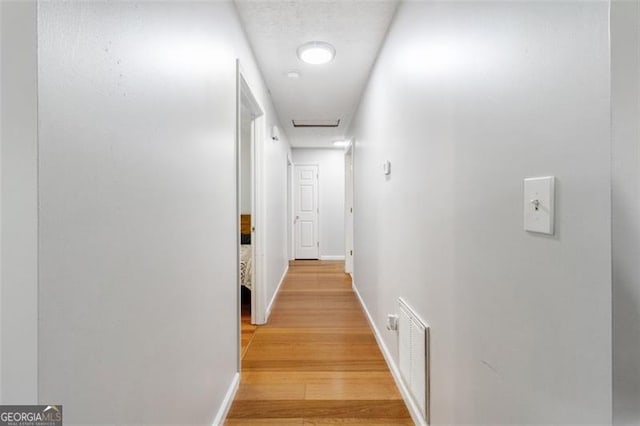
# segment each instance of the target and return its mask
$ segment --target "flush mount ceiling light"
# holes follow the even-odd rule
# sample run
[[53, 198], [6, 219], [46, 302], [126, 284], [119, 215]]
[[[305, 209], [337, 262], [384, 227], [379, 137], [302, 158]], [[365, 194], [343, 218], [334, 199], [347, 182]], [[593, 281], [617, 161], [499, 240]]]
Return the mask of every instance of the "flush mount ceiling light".
[[335, 56], [335, 48], [329, 43], [318, 41], [311, 41], [300, 46], [297, 50], [297, 54], [300, 60], [307, 63], [315, 65], [325, 64], [331, 61]]

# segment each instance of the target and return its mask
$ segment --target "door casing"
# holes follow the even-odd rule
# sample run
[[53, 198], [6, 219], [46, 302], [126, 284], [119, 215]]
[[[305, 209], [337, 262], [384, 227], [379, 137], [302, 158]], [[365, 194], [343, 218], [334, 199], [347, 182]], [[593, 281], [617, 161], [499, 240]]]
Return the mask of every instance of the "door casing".
[[[252, 225], [252, 251], [254, 272], [253, 276], [251, 304], [251, 324], [264, 324], [266, 320], [266, 292], [264, 288], [265, 279], [264, 262], [264, 184], [263, 173], [264, 144], [266, 132], [266, 124], [263, 109], [254, 94], [244, 75], [240, 61], [236, 59], [236, 139], [235, 144], [236, 166], [236, 229], [237, 283], [237, 340], [238, 348], [241, 349], [241, 289], [239, 268], [240, 262], [240, 220], [241, 208], [240, 187], [241, 155], [240, 157], [242, 124], [241, 119], [241, 110], [243, 105], [252, 113], [251, 148], [251, 157], [252, 177], [251, 181], [252, 203], [251, 215]], [[238, 372], [241, 366], [241, 350], [238, 350]]]
[[353, 274], [354, 232], [354, 211], [353, 213], [354, 197], [353, 185], [354, 181], [353, 177], [354, 165], [354, 155], [353, 140], [345, 151], [345, 217], [345, 273]]

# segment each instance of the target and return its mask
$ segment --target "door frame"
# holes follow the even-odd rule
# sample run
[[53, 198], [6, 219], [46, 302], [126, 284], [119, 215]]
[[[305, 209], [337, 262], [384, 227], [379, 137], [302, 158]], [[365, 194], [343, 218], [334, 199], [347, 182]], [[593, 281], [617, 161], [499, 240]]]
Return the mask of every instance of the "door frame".
[[252, 254], [253, 270], [251, 298], [251, 324], [264, 324], [266, 307], [264, 283], [264, 199], [263, 172], [264, 146], [266, 131], [266, 123], [264, 110], [256, 98], [252, 89], [245, 76], [240, 61], [236, 58], [236, 126], [235, 145], [236, 167], [236, 249], [237, 277], [236, 281], [237, 293], [237, 321], [238, 371], [240, 371], [241, 363], [241, 308], [240, 255], [241, 173], [241, 110], [243, 105], [252, 113], [251, 148], [251, 157], [252, 177], [251, 181], [252, 203], [251, 213], [252, 231]]
[[319, 178], [320, 170], [320, 165], [317, 163], [294, 163], [292, 169], [292, 223], [292, 258], [296, 260], [296, 224], [295, 219], [296, 203], [295, 192], [296, 184], [296, 178], [295, 171], [296, 167], [313, 166], [317, 168], [316, 196], [317, 214], [316, 220], [317, 236], [317, 243], [318, 255], [317, 259], [320, 260], [320, 215], [319, 211], [320, 199], [320, 182]]
[[354, 142], [352, 139], [345, 149], [345, 214], [344, 218], [345, 228], [345, 272], [353, 276], [354, 262], [354, 175], [354, 169], [355, 157]]
[[291, 156], [288, 153], [287, 158], [287, 232], [287, 236], [288, 244], [287, 242], [288, 253], [287, 251], [288, 260], [294, 260], [294, 251], [295, 247], [294, 232], [294, 228], [295, 224], [293, 219], [294, 217], [294, 181], [293, 183], [294, 176], [293, 174], [295, 165], [292, 160]]

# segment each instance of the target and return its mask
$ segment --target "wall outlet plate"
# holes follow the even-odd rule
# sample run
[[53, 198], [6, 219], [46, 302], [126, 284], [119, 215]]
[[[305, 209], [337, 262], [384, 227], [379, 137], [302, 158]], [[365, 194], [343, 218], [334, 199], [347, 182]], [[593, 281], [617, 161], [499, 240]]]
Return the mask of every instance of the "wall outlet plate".
[[524, 213], [524, 228], [526, 231], [554, 235], [554, 224], [555, 208], [554, 204], [555, 192], [555, 176], [542, 177], [528, 178], [524, 179], [524, 197], [523, 201]]

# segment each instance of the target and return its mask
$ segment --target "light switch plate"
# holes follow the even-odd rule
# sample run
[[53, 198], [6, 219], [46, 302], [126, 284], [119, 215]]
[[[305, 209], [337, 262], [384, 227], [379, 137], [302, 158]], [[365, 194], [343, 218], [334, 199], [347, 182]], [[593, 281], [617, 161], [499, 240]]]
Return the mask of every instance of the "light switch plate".
[[528, 178], [524, 179], [524, 229], [530, 232], [534, 232], [552, 235], [554, 234], [554, 206], [555, 176], [547, 176], [545, 177]]

